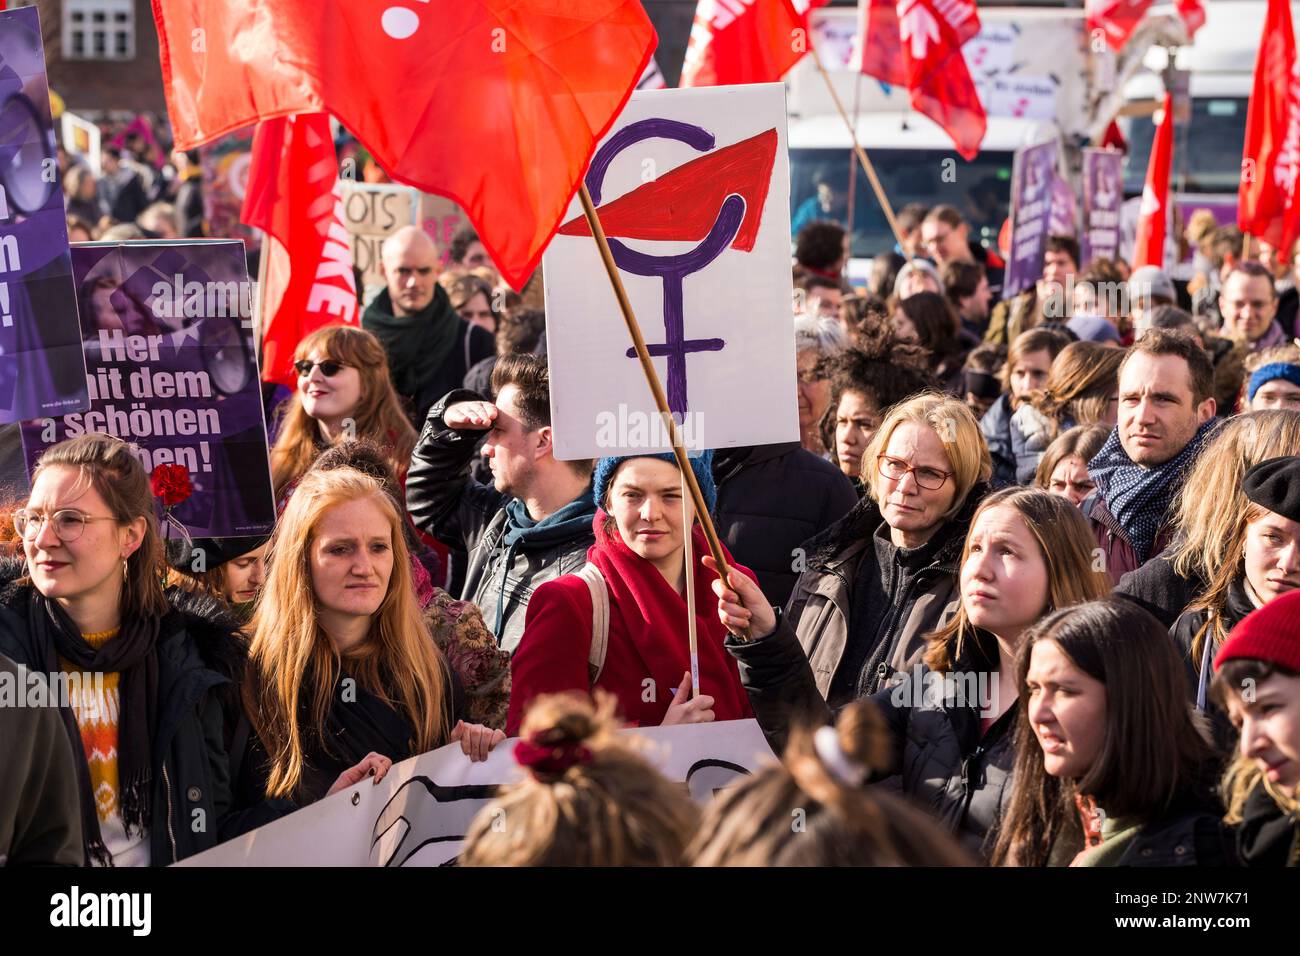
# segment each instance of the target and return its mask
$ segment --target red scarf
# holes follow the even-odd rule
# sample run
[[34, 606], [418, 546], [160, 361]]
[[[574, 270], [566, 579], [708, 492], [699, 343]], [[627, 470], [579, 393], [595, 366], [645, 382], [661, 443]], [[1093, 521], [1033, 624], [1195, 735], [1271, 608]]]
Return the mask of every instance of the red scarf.
[[[596, 541], [587, 558], [599, 568], [610, 591], [611, 632], [625, 633], [646, 666], [646, 672], [659, 686], [676, 688], [690, 669], [689, 640], [686, 601], [665, 579], [656, 567], [629, 548], [615, 527], [608, 535], [603, 528], [608, 516], [598, 508], [594, 522]], [[716, 720], [744, 719], [753, 716], [749, 700], [741, 684], [736, 661], [722, 646], [728, 633], [718, 617], [718, 601], [711, 584], [718, 576], [701, 564], [701, 556], [710, 552], [703, 530], [697, 523], [692, 531], [695, 584], [696, 620], [701, 692], [713, 697]], [[722, 547], [732, 573], [743, 573], [755, 578], [750, 570], [733, 562], [726, 546]]]

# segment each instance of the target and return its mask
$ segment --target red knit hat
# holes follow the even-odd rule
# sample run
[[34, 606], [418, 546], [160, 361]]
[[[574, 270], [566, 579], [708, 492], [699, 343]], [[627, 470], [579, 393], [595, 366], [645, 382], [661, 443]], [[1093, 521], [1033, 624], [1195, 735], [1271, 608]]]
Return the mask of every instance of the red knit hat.
[[1300, 674], [1300, 590], [1295, 590], [1281, 596], [1250, 613], [1235, 626], [1214, 660], [1216, 673], [1229, 660], [1242, 658], [1260, 660], [1278, 665]]

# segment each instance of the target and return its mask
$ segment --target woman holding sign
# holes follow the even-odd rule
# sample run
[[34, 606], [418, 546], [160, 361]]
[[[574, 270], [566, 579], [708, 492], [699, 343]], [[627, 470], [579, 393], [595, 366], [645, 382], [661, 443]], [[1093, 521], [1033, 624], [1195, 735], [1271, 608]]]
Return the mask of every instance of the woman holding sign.
[[304, 337], [295, 350], [296, 393], [288, 399], [271, 454], [272, 478], [278, 506], [281, 510], [288, 495], [320, 453], [339, 440], [370, 439], [384, 448], [399, 479], [404, 480], [416, 436], [392, 386], [384, 348], [371, 333], [355, 327], [329, 326]]
[[269, 575], [251, 625], [250, 669], [242, 693], [253, 731], [239, 790], [251, 801], [258, 793], [306, 804], [371, 775], [380, 780], [392, 764], [458, 740], [471, 759], [481, 760], [505, 734], [456, 720], [463, 705], [461, 690], [427, 628], [414, 592], [400, 509], [376, 478], [353, 469], [341, 468], [305, 475], [286, 508], [270, 544]]
[[[622, 719], [639, 726], [741, 719], [752, 715], [736, 665], [722, 647], [726, 633], [717, 615], [717, 601], [710, 584], [715, 575], [702, 529], [683, 517], [682, 481], [672, 454], [603, 458], [597, 462], [593, 477], [594, 496], [599, 505], [594, 524], [596, 539], [583, 570], [539, 585], [529, 601], [523, 638], [511, 661], [512, 687], [507, 733], [516, 735], [532, 700], [543, 694], [600, 688], [614, 695]], [[709, 508], [716, 501], [711, 452], [690, 460]], [[693, 694], [687, 593], [693, 587], [698, 653], [699, 694]], [[754, 578], [750, 570], [731, 563], [732, 572]], [[687, 561], [686, 528], [691, 528], [691, 561]]]

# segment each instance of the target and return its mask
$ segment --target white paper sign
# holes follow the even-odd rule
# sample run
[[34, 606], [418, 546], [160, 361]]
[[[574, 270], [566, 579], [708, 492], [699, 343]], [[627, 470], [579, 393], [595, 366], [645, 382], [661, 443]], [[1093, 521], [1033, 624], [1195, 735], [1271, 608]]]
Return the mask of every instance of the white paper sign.
[[[483, 763], [471, 763], [456, 743], [395, 765], [378, 785], [366, 781], [247, 834], [176, 864], [180, 866], [439, 866], [455, 859], [472, 819], [492, 799], [497, 787], [518, 781], [524, 773], [513, 760], [514, 739], [500, 743]], [[719, 790], [775, 759], [754, 719], [626, 730], [646, 741], [645, 757], [671, 780], [682, 782], [697, 801], [706, 802]]]
[[[698, 450], [798, 440], [790, 246], [789, 177], [783, 84], [753, 84], [743, 86], [653, 91], [634, 95], [593, 159], [586, 179], [634, 310], [687, 447]], [[671, 448], [645, 380], [594, 241], [576, 199], [544, 258], [551, 406], [557, 458], [565, 461]]]

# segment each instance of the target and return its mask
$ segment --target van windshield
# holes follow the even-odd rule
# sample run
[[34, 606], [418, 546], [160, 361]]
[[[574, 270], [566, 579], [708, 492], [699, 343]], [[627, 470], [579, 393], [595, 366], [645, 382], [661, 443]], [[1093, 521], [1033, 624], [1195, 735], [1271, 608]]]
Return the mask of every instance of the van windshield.
[[[1009, 210], [1013, 153], [1006, 151], [984, 151], [972, 162], [967, 162], [950, 150], [919, 150], [873, 149], [866, 143], [867, 151], [896, 214], [907, 203], [916, 202], [928, 207], [943, 203], [954, 205], [971, 225], [970, 238], [995, 248], [997, 235]], [[893, 249], [895, 242], [883, 212], [851, 149], [796, 149], [790, 149], [792, 236], [806, 223], [818, 219], [833, 219], [848, 227], [849, 173], [854, 172], [851, 256], [868, 258]]]
[[[1199, 97], [1192, 100], [1191, 123], [1175, 124], [1171, 184], [1175, 192], [1236, 194], [1240, 185], [1242, 156], [1248, 100], [1244, 97]], [[1144, 185], [1155, 129], [1152, 116], [1131, 117], [1123, 130], [1130, 146], [1125, 168], [1125, 190], [1127, 195], [1140, 195]]]

